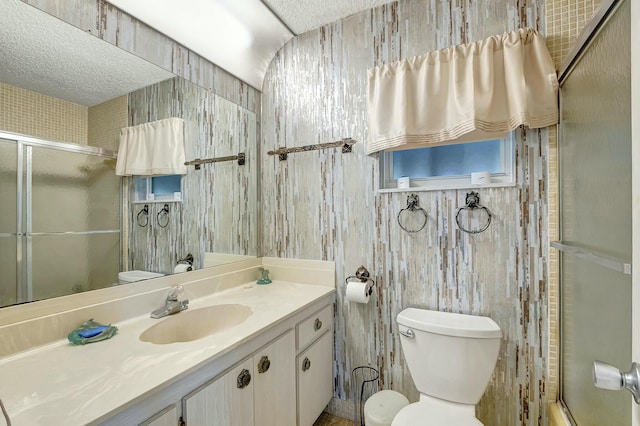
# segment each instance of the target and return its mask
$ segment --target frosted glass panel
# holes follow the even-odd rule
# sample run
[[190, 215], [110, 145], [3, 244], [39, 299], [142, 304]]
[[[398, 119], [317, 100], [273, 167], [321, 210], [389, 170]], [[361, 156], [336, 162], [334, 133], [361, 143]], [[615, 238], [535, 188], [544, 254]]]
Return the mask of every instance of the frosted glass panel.
[[90, 155], [33, 147], [33, 189], [32, 193], [33, 213], [33, 232], [59, 232], [119, 229], [120, 180], [114, 173], [115, 160], [106, 159]]
[[13, 142], [4, 141], [0, 138], [0, 233], [16, 233], [17, 189], [17, 145]]
[[[630, 263], [631, 254], [631, 139], [630, 104], [630, 14], [628, 0], [619, 9], [594, 40], [561, 88], [560, 188], [562, 241]], [[625, 370], [631, 365], [631, 281], [629, 277], [563, 253], [561, 257], [562, 367], [562, 399], [579, 425], [631, 425], [631, 398], [627, 393], [594, 389], [591, 368], [594, 360], [606, 362]]]
[[17, 280], [16, 257], [16, 245], [17, 243], [15, 235], [8, 237], [0, 237], [0, 307], [17, 303]]
[[592, 370], [593, 360], [599, 360], [614, 365], [626, 371], [631, 364], [630, 342], [631, 336], [631, 276], [614, 271], [567, 254], [562, 254], [562, 287], [563, 319], [561, 324], [563, 335], [563, 399], [579, 426], [631, 425], [630, 395], [626, 391], [615, 392], [598, 389], [593, 386]]
[[33, 236], [33, 259], [32, 263], [33, 279], [33, 298], [38, 300], [111, 286], [118, 282], [119, 262], [119, 234], [87, 234], [43, 236]]
[[[17, 240], [15, 235], [17, 231], [17, 223], [16, 219], [17, 205], [17, 145], [11, 142], [0, 140], [0, 307], [17, 303], [17, 256]], [[13, 235], [3, 235], [1, 234], [15, 234]]]

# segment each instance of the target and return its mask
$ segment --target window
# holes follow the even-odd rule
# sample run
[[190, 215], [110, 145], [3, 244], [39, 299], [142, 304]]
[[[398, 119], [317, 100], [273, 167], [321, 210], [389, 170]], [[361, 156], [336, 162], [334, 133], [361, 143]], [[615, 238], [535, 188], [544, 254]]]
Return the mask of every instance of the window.
[[507, 186], [515, 184], [514, 155], [513, 133], [510, 133], [506, 138], [493, 140], [397, 151], [384, 152], [382, 155], [381, 190], [398, 190], [397, 180], [402, 177], [410, 177], [412, 190], [423, 188], [427, 190], [466, 188], [472, 187], [471, 180], [471, 174], [477, 172], [491, 172], [491, 182], [481, 186]]
[[134, 176], [134, 202], [163, 201], [182, 201], [182, 175], [169, 175], [167, 176], [141, 177], [139, 176]]

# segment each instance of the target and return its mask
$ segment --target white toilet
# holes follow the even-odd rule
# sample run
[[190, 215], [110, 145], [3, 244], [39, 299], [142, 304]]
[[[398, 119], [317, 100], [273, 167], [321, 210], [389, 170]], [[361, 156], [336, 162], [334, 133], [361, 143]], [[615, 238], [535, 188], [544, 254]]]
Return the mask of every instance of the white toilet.
[[402, 311], [397, 318], [403, 352], [413, 380], [420, 394], [420, 400], [403, 408], [393, 419], [392, 426], [477, 426], [482, 424], [475, 416], [475, 406], [482, 396], [492, 375], [498, 356], [502, 334], [498, 325], [488, 317], [467, 315], [411, 308]]

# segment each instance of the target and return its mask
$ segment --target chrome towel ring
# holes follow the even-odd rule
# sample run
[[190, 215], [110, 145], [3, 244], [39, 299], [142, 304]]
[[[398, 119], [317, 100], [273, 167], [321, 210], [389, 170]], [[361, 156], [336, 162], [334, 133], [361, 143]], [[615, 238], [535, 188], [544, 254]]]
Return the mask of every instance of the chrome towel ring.
[[[492, 219], [492, 214], [488, 208], [480, 205], [480, 198], [478, 193], [473, 191], [466, 194], [465, 202], [466, 204], [465, 206], [458, 209], [456, 216], [456, 221], [458, 228], [464, 232], [471, 234], [477, 234], [482, 232], [486, 230], [490, 226]], [[470, 211], [479, 210], [484, 210], [487, 215], [487, 222], [481, 229], [475, 230], [470, 230], [465, 228], [461, 225], [460, 218], [460, 213], [464, 210]]]
[[[410, 194], [407, 198], [407, 207], [403, 209], [398, 213], [397, 220], [400, 227], [405, 231], [409, 233], [415, 233], [421, 231], [426, 225], [428, 216], [425, 210], [419, 206], [419, 197], [415, 194]], [[405, 211], [412, 212], [420, 212], [424, 216], [424, 220], [421, 226], [417, 229], [410, 229], [404, 225], [401, 220], [401, 216]]]

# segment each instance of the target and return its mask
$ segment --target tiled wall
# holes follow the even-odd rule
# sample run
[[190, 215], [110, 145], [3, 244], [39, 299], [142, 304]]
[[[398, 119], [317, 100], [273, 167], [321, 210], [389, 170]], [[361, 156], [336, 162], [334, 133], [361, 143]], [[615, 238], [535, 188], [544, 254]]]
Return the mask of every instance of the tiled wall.
[[[547, 44], [557, 69], [561, 67], [565, 58], [570, 51], [584, 27], [591, 19], [599, 6], [600, 0], [546, 0], [546, 12]], [[556, 400], [559, 387], [559, 379], [558, 375], [559, 361], [558, 344], [559, 340], [559, 261], [557, 251], [552, 249], [549, 253], [549, 276], [548, 280], [549, 292], [549, 344], [547, 394], [550, 400]], [[557, 127], [549, 129], [548, 182], [549, 191], [548, 196], [549, 222], [548, 235], [549, 241], [555, 241], [559, 239], [558, 196], [558, 172], [557, 168], [558, 146]]]
[[[517, 131], [517, 187], [481, 189], [482, 203], [492, 210], [495, 219], [488, 231], [474, 236], [463, 233], [455, 227], [456, 208], [464, 204], [465, 190], [420, 192], [420, 203], [430, 215], [425, 231], [408, 235], [397, 226], [396, 215], [406, 204], [407, 193], [378, 194], [379, 164], [377, 155], [365, 156], [363, 142], [367, 139], [366, 70], [372, 66], [527, 26], [536, 27], [544, 32], [544, 1], [503, 0], [491, 2], [413, 0], [396, 2], [355, 15], [294, 38], [280, 51], [269, 68], [263, 88], [263, 151], [284, 146], [291, 147], [351, 137], [359, 141], [350, 155], [333, 150], [291, 154], [286, 162], [267, 156], [262, 156], [263, 255], [335, 260], [338, 286], [336, 322], [336, 401], [332, 409], [354, 400], [350, 369], [360, 365], [373, 365], [380, 369], [382, 387], [400, 390], [416, 401], [417, 394], [403, 359], [394, 320], [399, 311], [410, 304], [436, 309], [487, 315], [499, 323], [504, 335], [495, 374], [477, 410], [480, 421], [493, 425], [540, 424], [545, 423], [548, 327], [547, 322], [547, 131]], [[344, 280], [362, 264], [369, 268], [376, 280], [375, 293], [368, 305], [350, 304], [344, 300]]]
[[569, 52], [585, 25], [590, 21], [599, 5], [601, 0], [546, 0], [546, 6], [547, 44], [556, 65], [558, 69]]
[[260, 92], [193, 52], [124, 12], [121, 11], [104, 0], [75, 0], [71, 1], [51, 0], [21, 0], [65, 21], [104, 40], [205, 88], [220, 96], [253, 112], [259, 112]]
[[[169, 203], [168, 226], [163, 227], [165, 216], [161, 215], [161, 225], [156, 221], [164, 203], [149, 203], [148, 225], [143, 227], [138, 226], [137, 214], [145, 204], [128, 204], [129, 225], [128, 236], [129, 243], [128, 268], [165, 273], [171, 273], [178, 260], [192, 252], [195, 259], [194, 266], [200, 269], [205, 252], [257, 256], [257, 123], [255, 114], [196, 85], [177, 77], [134, 92], [129, 95], [129, 125], [135, 125], [170, 117], [184, 118], [185, 152], [187, 160], [229, 156], [244, 152], [247, 158], [246, 164], [241, 166], [235, 161], [206, 164], [199, 171], [190, 166], [183, 180], [183, 203]], [[134, 193], [131, 184], [128, 191]]]
[[128, 107], [128, 97], [124, 95], [98, 105], [93, 106], [88, 108], [88, 145], [95, 146], [118, 152], [120, 129], [128, 125], [127, 117]]
[[88, 112], [86, 107], [15, 87], [0, 83], [0, 131], [5, 131], [27, 135], [48, 140], [69, 142], [87, 145], [87, 118]]

